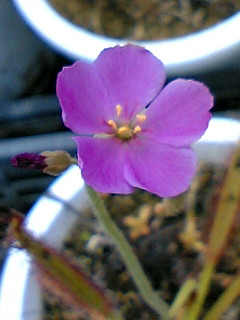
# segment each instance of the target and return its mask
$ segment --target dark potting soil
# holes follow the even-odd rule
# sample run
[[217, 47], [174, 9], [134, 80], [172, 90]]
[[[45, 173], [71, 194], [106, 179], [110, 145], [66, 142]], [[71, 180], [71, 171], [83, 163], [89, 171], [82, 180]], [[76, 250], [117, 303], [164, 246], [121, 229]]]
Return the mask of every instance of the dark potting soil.
[[[212, 220], [211, 201], [220, 189], [221, 181], [224, 176], [225, 168], [204, 164], [199, 167], [197, 175], [187, 193], [171, 200], [162, 200], [158, 197], [141, 190], [137, 190], [131, 195], [122, 196], [116, 195], [102, 195], [112, 216], [130, 242], [154, 288], [166, 301], [171, 302], [174, 298], [179, 288], [190, 273], [198, 274], [202, 265], [201, 252], [187, 247], [181, 241], [181, 235], [184, 229], [186, 212], [190, 207], [196, 213], [198, 230], [201, 234], [201, 240], [204, 241], [207, 237]], [[64, 252], [73, 260], [77, 262], [102, 285], [116, 302], [126, 320], [158, 320], [156, 314], [146, 305], [137, 291], [116, 249], [97, 221], [95, 216], [90, 210], [85, 213], [85, 220], [73, 228], [68, 238], [64, 244]], [[209, 308], [223, 291], [225, 281], [238, 271], [238, 260], [237, 256], [240, 249], [239, 240], [231, 240], [231, 246], [227, 249], [218, 267], [212, 283], [211, 290], [204, 308]], [[90, 317], [66, 306], [55, 297], [45, 292], [44, 304], [46, 311], [43, 320], [89, 320]], [[238, 317], [233, 319], [229, 313], [227, 320], [240, 319], [240, 309], [237, 310]]]
[[206, 28], [232, 15], [240, 9], [240, 0], [141, 0], [48, 0], [64, 17], [76, 24], [95, 33], [117, 38], [126, 38], [136, 40], [156, 40], [180, 36]]

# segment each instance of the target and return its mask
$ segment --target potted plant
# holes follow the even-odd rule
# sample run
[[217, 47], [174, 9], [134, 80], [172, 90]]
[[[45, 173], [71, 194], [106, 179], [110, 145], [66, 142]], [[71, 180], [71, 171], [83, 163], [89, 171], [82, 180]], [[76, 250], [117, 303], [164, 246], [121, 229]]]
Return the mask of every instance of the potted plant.
[[[165, 71], [162, 62], [141, 46], [129, 45], [104, 49], [92, 65], [79, 61], [68, 67], [64, 67], [57, 80], [57, 93], [61, 106], [64, 123], [76, 134], [73, 138], [77, 144], [78, 161], [64, 151], [43, 152], [39, 154], [23, 153], [11, 159], [11, 163], [19, 167], [33, 167], [49, 174], [59, 174], [73, 163], [78, 165], [85, 183], [84, 188], [82, 178], [74, 172], [63, 177], [64, 194], [58, 193], [58, 184], [54, 185], [38, 204], [51, 205], [50, 209], [35, 205], [44, 228], [35, 232], [34, 219], [25, 224], [23, 217], [13, 211], [11, 234], [32, 256], [40, 281], [51, 291], [81, 308], [90, 309], [96, 318], [111, 319], [153, 318], [198, 320], [202, 312], [205, 320], [217, 320], [239, 294], [238, 290], [239, 276], [235, 271], [238, 259], [232, 257], [232, 249], [229, 253], [226, 249], [231, 231], [237, 221], [239, 197], [239, 146], [234, 147], [239, 136], [239, 121], [213, 120], [206, 134], [195, 147], [199, 159], [215, 165], [220, 178], [217, 183], [209, 179], [211, 170], [192, 183], [189, 191], [185, 194], [196, 171], [197, 157], [191, 145], [203, 136], [211, 117], [209, 110], [213, 107], [213, 96], [204, 84], [193, 80], [176, 79], [164, 87]], [[81, 256], [91, 274], [97, 274], [105, 283], [105, 290], [100, 288], [81, 268], [59, 253], [52, 245], [58, 246], [62, 239], [79, 214], [81, 221], [76, 233], [80, 235]], [[217, 282], [221, 288], [209, 306], [205, 307], [204, 303], [211, 288], [210, 283], [213, 277], [217, 277]], [[215, 271], [222, 258], [231, 260], [228, 264], [233, 268], [231, 282], [222, 266], [224, 276], [219, 278], [219, 274]], [[206, 197], [212, 204], [212, 214], [198, 218], [195, 214], [195, 204], [199, 203], [201, 214], [204, 209]], [[136, 187], [155, 195], [150, 200], [150, 207], [145, 192], [138, 195], [137, 212], [132, 206]], [[96, 218], [86, 210], [87, 203], [82, 190], [86, 191]], [[7, 295], [4, 291], [9, 278], [5, 275], [3, 284], [3, 310], [7, 305]], [[118, 193], [129, 210], [126, 214], [121, 203], [116, 201]], [[52, 218], [44, 220], [41, 210], [51, 211]], [[170, 218], [180, 213], [183, 217], [176, 223]], [[107, 297], [109, 289], [111, 297], [117, 295], [115, 304]], [[49, 224], [49, 233], [42, 236], [41, 230], [45, 230]], [[133, 297], [133, 303], [125, 301], [126, 295]], [[200, 189], [201, 201], [195, 199]], [[80, 208], [75, 202], [83, 198]], [[70, 246], [77, 244], [75, 237]], [[77, 190], [74, 180], [75, 174], [77, 179]], [[64, 216], [70, 214], [65, 224]], [[106, 198], [106, 193], [115, 194]], [[21, 316], [32, 314], [23, 312]], [[161, 243], [167, 243], [166, 249]], [[137, 290], [133, 292], [133, 283]], [[22, 298], [17, 297], [21, 304]], [[105, 206], [103, 198], [107, 199]]]
[[238, 30], [240, 22], [240, 13], [235, 14], [224, 21], [202, 31], [196, 32], [185, 36], [165, 40], [147, 41], [136, 41], [116, 39], [92, 33], [68, 21], [62, 16], [51, 6], [47, 0], [36, 0], [33, 5], [30, 1], [20, 0], [13, 0], [14, 3], [26, 21], [33, 29], [36, 33], [57, 50], [64, 54], [71, 59], [80, 59], [92, 61], [97, 57], [98, 53], [107, 47], [111, 47], [117, 44], [123, 45], [130, 42], [144, 46], [164, 62], [169, 76], [171, 77], [191, 75], [208, 72], [209, 73], [217, 69], [221, 69], [225, 66], [235, 66], [239, 58], [239, 54], [240, 40]]

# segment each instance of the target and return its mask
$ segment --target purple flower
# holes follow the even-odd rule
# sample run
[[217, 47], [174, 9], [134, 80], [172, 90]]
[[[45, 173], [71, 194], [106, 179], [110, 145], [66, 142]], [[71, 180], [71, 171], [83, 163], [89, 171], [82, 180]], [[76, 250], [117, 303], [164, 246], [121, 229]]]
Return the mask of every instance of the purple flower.
[[211, 115], [209, 111], [213, 104], [213, 98], [206, 86], [199, 82], [191, 80], [178, 79], [163, 87], [165, 79], [165, 72], [162, 63], [148, 51], [141, 47], [130, 45], [122, 47], [117, 46], [103, 51], [92, 65], [78, 60], [72, 67], [65, 67], [58, 77], [57, 84], [57, 93], [62, 109], [62, 113], [64, 124], [79, 136], [73, 137], [77, 144], [79, 162], [85, 182], [99, 192], [131, 194], [134, 187], [142, 188], [163, 197], [174, 196], [186, 190], [195, 172], [196, 164], [196, 157], [190, 145], [201, 137], [207, 128]]

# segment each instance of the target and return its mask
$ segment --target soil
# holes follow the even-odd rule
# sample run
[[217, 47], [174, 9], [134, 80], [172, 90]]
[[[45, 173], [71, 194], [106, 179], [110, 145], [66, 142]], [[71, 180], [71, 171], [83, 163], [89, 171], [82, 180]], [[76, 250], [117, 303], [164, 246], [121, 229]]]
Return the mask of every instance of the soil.
[[215, 24], [237, 12], [240, 8], [240, 0], [142, 0], [48, 0], [64, 17], [76, 24], [92, 32], [115, 38], [125, 38], [135, 40], [156, 40], [180, 36], [203, 29]]
[[[186, 211], [190, 208], [195, 211], [197, 222], [197, 228], [201, 235], [202, 242], [206, 240], [212, 220], [211, 203], [219, 189], [225, 172], [224, 168], [206, 164], [201, 164], [196, 177], [187, 193], [170, 201], [161, 199], [145, 191], [137, 190], [131, 195], [124, 196], [114, 195], [102, 195], [110, 212], [129, 240], [154, 287], [166, 301], [171, 302], [174, 298], [180, 286], [189, 274], [198, 274], [202, 264], [201, 253], [197, 250], [185, 246], [181, 239], [185, 224]], [[98, 223], [93, 213], [89, 210], [85, 215], [85, 222], [75, 226], [64, 244], [64, 252], [75, 261], [79, 262], [92, 276], [106, 288], [110, 296], [114, 297], [126, 320], [155, 320], [159, 318], [146, 306], [136, 289], [115, 248]], [[208, 309], [223, 291], [225, 281], [238, 272], [238, 253], [240, 249], [240, 242], [233, 238], [231, 244], [231, 250], [228, 246], [220, 262], [212, 284], [210, 293], [204, 308]], [[43, 320], [90, 320], [86, 315], [81, 315], [69, 307], [63, 308], [63, 303], [45, 291], [45, 304], [46, 312]], [[231, 309], [227, 320], [240, 319], [240, 307], [235, 310], [236, 319], [231, 316]], [[223, 317], [219, 320], [227, 319]]]

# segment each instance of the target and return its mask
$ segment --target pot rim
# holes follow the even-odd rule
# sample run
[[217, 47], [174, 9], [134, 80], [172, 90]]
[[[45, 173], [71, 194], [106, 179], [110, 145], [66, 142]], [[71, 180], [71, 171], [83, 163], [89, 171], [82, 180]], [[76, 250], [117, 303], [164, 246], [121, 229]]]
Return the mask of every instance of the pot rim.
[[131, 43], [142, 45], [152, 52], [156, 56], [165, 64], [167, 71], [170, 76], [174, 76], [178, 74], [183, 74], [208, 71], [228, 63], [239, 55], [240, 49], [240, 35], [239, 31], [240, 21], [240, 12], [236, 13], [230, 17], [204, 30], [180, 37], [165, 40], [153, 41], [142, 41], [120, 40], [95, 34], [77, 26], [70, 22], [62, 16], [51, 6], [47, 0], [13, 0], [13, 2], [23, 17], [36, 33], [54, 48], [70, 58], [74, 60], [81, 59], [91, 61], [95, 60], [97, 56], [104, 48]]
[[[63, 240], [72, 226], [81, 216], [81, 211], [88, 207], [89, 203], [85, 193], [84, 184], [79, 168], [76, 166], [72, 166], [51, 185], [46, 192], [42, 195], [29, 212], [25, 222], [26, 227], [33, 232], [36, 237], [40, 237], [56, 247], [60, 247]], [[41, 304], [41, 295], [40, 288], [36, 280], [31, 259], [24, 250], [20, 250], [15, 248], [11, 248], [5, 261], [2, 274], [0, 293], [0, 319], [17, 320], [40, 320], [42, 311]], [[193, 146], [198, 156], [202, 160], [209, 160], [214, 163], [219, 163], [221, 153], [222, 157], [220, 163], [224, 163], [229, 156], [229, 154], [234, 146], [240, 138], [240, 121], [227, 118], [222, 118], [213, 118], [210, 122], [209, 127], [203, 137]], [[79, 203], [81, 203], [81, 209], [79, 209]]]

